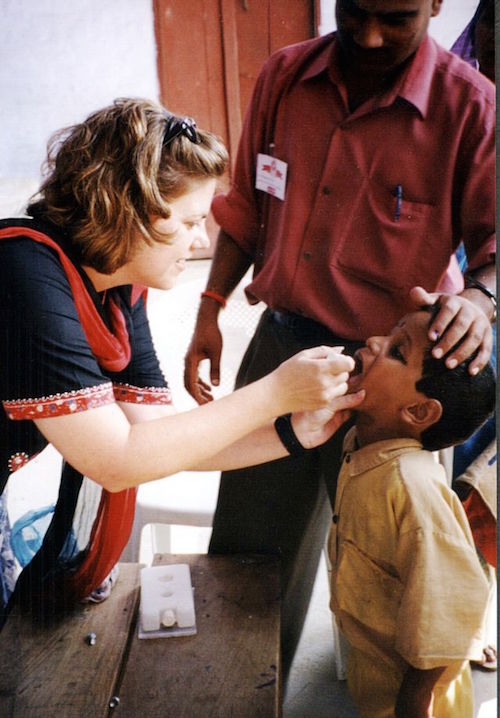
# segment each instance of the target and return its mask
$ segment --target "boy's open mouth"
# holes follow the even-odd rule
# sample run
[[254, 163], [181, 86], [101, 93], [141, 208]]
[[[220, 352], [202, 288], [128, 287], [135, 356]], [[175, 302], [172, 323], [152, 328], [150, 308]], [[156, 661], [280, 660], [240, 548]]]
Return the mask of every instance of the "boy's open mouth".
[[348, 382], [349, 388], [353, 388], [357, 384], [361, 377], [363, 373], [363, 363], [361, 355], [359, 349], [354, 353], [353, 357], [355, 364], [354, 368], [350, 374]]
[[355, 366], [352, 372], [351, 371], [351, 376], [356, 376], [362, 373], [363, 371], [363, 363], [361, 355], [359, 350], [358, 350], [354, 353], [353, 358], [355, 362]]

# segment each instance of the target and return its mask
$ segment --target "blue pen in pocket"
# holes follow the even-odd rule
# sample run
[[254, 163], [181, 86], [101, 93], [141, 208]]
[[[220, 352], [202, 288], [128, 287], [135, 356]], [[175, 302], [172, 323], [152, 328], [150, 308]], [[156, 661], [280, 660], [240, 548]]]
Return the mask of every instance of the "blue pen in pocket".
[[394, 190], [394, 194], [396, 198], [396, 203], [394, 215], [394, 221], [399, 221], [401, 214], [401, 210], [403, 195], [403, 189], [401, 184], [398, 184]]

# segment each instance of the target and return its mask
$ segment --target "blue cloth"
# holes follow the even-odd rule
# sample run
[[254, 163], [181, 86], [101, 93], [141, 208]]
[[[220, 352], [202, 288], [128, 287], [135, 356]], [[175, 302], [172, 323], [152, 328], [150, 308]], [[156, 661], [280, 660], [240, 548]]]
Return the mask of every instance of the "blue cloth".
[[10, 539], [10, 526], [8, 517], [6, 495], [0, 495], [0, 598], [3, 604], [6, 604], [14, 588], [16, 577], [18, 572], [14, 555], [11, 548]]
[[[470, 438], [460, 446], [455, 447], [453, 466], [453, 479], [459, 477], [495, 437], [496, 433], [496, 417], [494, 416]], [[485, 3], [481, 0], [473, 17], [451, 48], [451, 52], [455, 53], [465, 61], [479, 70], [479, 66], [475, 56], [474, 39], [474, 29]], [[462, 243], [457, 250], [456, 255], [461, 272], [465, 272], [467, 268], [467, 259], [464, 246]], [[493, 347], [490, 361], [497, 374], [496, 341], [496, 325], [493, 325]]]
[[[468, 467], [494, 439], [496, 435], [496, 416], [493, 416], [471, 437], [467, 441], [460, 445], [455, 447], [453, 459], [453, 480], [459, 477]], [[457, 250], [456, 255], [460, 269], [463, 273], [467, 268], [467, 257], [462, 243]], [[497, 374], [497, 359], [496, 355], [497, 343], [496, 338], [497, 334], [495, 323], [492, 328], [493, 338], [493, 347], [490, 361]]]

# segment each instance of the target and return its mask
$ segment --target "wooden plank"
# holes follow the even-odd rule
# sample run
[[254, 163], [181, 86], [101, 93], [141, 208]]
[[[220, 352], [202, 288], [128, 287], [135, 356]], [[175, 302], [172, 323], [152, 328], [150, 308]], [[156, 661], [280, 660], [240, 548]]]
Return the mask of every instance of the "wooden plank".
[[269, 56], [269, 0], [257, 2], [253, 0], [247, 3], [239, 2], [235, 4], [238, 50], [238, 63], [241, 117], [244, 118], [252, 95], [255, 83], [263, 64]]
[[235, 2], [238, 43], [238, 66], [240, 78], [240, 98], [241, 114], [244, 118], [257, 77], [264, 63], [272, 52], [283, 46], [299, 42], [314, 36], [314, 0], [269, 0], [257, 2]]
[[158, 71], [161, 95], [161, 99], [167, 109], [175, 113], [193, 116], [201, 128], [215, 132], [227, 142], [228, 138], [224, 100], [223, 58], [220, 19], [219, 0], [198, 0], [196, 10], [193, 10], [193, 4], [184, 0], [154, 0], [155, 29], [158, 51]]
[[[155, 33], [158, 51], [158, 72], [161, 101], [170, 112], [193, 116], [200, 128], [211, 131], [221, 137], [226, 146], [230, 146], [230, 135], [225, 97], [224, 66], [222, 31], [219, 0], [197, 0], [196, 7], [185, 0], [154, 0]], [[195, 249], [192, 256], [196, 259], [211, 257], [215, 248], [218, 231], [215, 221], [210, 214], [207, 224], [207, 231], [211, 241], [210, 248]], [[222, 190], [227, 191], [230, 179], [225, 176], [219, 183]], [[234, 134], [233, 124], [230, 131]]]
[[269, 54], [284, 46], [299, 42], [314, 37], [315, 31], [314, 17], [315, 13], [314, 2], [310, 0], [302, 0], [292, 3], [288, 0], [269, 0]]
[[319, 35], [319, 28], [323, 21], [322, 14], [321, 4], [321, 0], [314, 0], [314, 9], [313, 7], [314, 14], [313, 18], [314, 26], [314, 36]]
[[136, 635], [131, 643], [130, 653], [120, 689], [120, 718], [135, 718], [142, 715], [151, 718], [267, 718], [281, 715], [279, 659], [280, 617], [278, 560], [270, 557], [249, 557], [206, 555], [159, 555], [155, 563], [189, 563], [194, 590], [198, 635], [176, 638], [138, 639]]
[[[5, 718], [104, 718], [109, 714], [108, 704], [115, 691], [115, 687], [128, 641], [138, 599], [138, 564], [121, 564], [119, 578], [109, 598], [101, 604], [84, 604], [70, 614], [61, 617], [51, 625], [36, 624], [29, 616], [22, 616], [15, 612], [10, 616], [1, 634], [0, 669], [0, 717]], [[91, 631], [96, 634], [96, 644], [91, 647], [85, 639]]]
[[221, 0], [221, 10], [224, 66], [225, 88], [225, 104], [226, 108], [229, 139], [229, 151], [233, 164], [236, 157], [241, 130], [242, 122], [240, 103], [240, 92], [237, 29], [234, 4], [234, 0]]

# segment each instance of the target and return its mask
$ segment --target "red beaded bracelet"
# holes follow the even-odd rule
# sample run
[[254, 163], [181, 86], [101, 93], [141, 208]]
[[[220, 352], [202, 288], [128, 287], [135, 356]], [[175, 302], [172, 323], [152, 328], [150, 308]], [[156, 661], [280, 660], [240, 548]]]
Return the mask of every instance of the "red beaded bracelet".
[[210, 298], [214, 300], [220, 304], [222, 308], [225, 308], [227, 302], [226, 301], [225, 297], [215, 292], [210, 290], [206, 290], [201, 293], [201, 298], [206, 297]]

